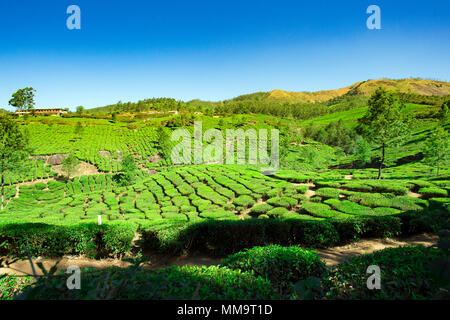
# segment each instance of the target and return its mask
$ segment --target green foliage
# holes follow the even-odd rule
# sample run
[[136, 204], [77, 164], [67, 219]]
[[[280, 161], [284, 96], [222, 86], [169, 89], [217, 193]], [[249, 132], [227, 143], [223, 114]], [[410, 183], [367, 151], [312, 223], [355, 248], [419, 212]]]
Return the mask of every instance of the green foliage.
[[32, 276], [20, 276], [16, 275], [0, 274], [0, 300], [13, 300], [16, 295], [20, 293], [21, 290], [32, 282], [33, 278]]
[[241, 195], [233, 200], [233, 203], [238, 206], [241, 206], [246, 208], [252, 206], [255, 202], [253, 198], [247, 195]]
[[70, 300], [88, 299], [137, 300], [146, 300], [150, 299], [159, 300], [221, 299], [230, 300], [246, 300], [271, 299], [277, 297], [268, 281], [255, 277], [250, 273], [218, 266], [202, 267], [195, 266], [171, 267], [153, 271], [145, 270], [137, 264], [124, 269], [116, 268], [110, 268], [102, 270], [83, 269], [81, 276], [83, 283], [80, 290], [71, 290], [67, 288], [66, 282], [69, 275], [63, 274], [54, 275], [48, 278], [41, 278], [34, 284], [23, 288], [23, 293], [17, 298], [21, 299], [34, 300], [40, 299], [47, 300], [57, 299]]
[[262, 215], [260, 214], [265, 214], [272, 209], [273, 209], [273, 205], [272, 207], [271, 205], [266, 203], [261, 203], [263, 204], [258, 204], [252, 207], [250, 211], [250, 213], [251, 215], [256, 217]]
[[67, 157], [62, 160], [62, 167], [63, 169], [66, 173], [68, 180], [76, 171], [76, 167], [79, 163], [78, 159], [77, 159], [73, 153], [70, 153]]
[[436, 168], [436, 175], [439, 175], [440, 168], [444, 166], [448, 166], [450, 159], [449, 155], [450, 153], [450, 136], [448, 132], [442, 127], [438, 126], [428, 138], [425, 145], [424, 156], [426, 163]]
[[270, 210], [265, 214], [270, 217], [277, 218], [281, 217], [285, 214], [288, 213], [288, 209], [287, 209], [284, 207], [277, 207]]
[[137, 166], [134, 157], [131, 155], [126, 155], [128, 156], [124, 157], [121, 163], [122, 172], [117, 176], [117, 181], [119, 186], [128, 186], [134, 183], [135, 183], [137, 174], [138, 167]]
[[34, 105], [34, 94], [35, 90], [31, 87], [25, 87], [27, 88], [20, 89], [15, 92], [12, 96], [12, 97], [9, 101], [9, 105], [10, 105], [19, 109], [25, 109], [29, 110], [33, 109]]
[[316, 190], [316, 195], [326, 198], [339, 198], [339, 191], [338, 189], [330, 188], [320, 188]]
[[[431, 267], [432, 261], [442, 255], [436, 248], [426, 248], [421, 246], [411, 247], [390, 248], [359, 256], [352, 258], [339, 265], [333, 272], [326, 283], [329, 288], [329, 292], [328, 297], [334, 299], [396, 299], [426, 299], [440, 295], [440, 288], [435, 281]], [[371, 265], [376, 265], [380, 267], [381, 273], [381, 290], [369, 290], [366, 283], [368, 277], [366, 270]]]
[[27, 169], [27, 156], [29, 152], [28, 147], [28, 137], [21, 132], [16, 122], [10, 119], [8, 116], [0, 115], [0, 177], [1, 199], [1, 206], [0, 210], [4, 210], [5, 184], [5, 175]]
[[271, 198], [266, 201], [267, 203], [273, 206], [283, 207], [286, 208], [290, 208], [297, 204], [297, 200], [293, 198], [285, 196], [281, 196], [283, 197], [275, 197]]
[[373, 94], [370, 98], [368, 103], [369, 107], [366, 113], [359, 121], [357, 131], [371, 141], [381, 146], [381, 158], [379, 168], [378, 179], [381, 179], [381, 169], [384, 164], [385, 158], [386, 146], [390, 144], [398, 143], [400, 139], [405, 137], [408, 132], [408, 123], [404, 113], [403, 112], [404, 106], [400, 101], [394, 92], [387, 91], [380, 87]]
[[91, 224], [75, 224], [62, 226], [34, 223], [23, 223], [19, 224], [0, 224], [0, 237], [2, 244], [0, 251], [2, 255], [25, 255], [28, 251], [34, 256], [61, 256], [67, 254], [80, 254], [92, 257], [118, 256], [124, 254], [130, 250], [132, 246], [132, 241], [136, 230], [136, 226], [132, 224], [121, 224], [111, 223], [99, 225]]
[[351, 153], [353, 146], [353, 142], [355, 139], [355, 134], [354, 130], [344, 125], [342, 120], [340, 120], [335, 122], [331, 122], [324, 127], [317, 127], [311, 124], [305, 128], [304, 137], [312, 139], [331, 146], [338, 147], [342, 148], [346, 153]]
[[315, 252], [303, 249], [297, 246], [283, 247], [279, 245], [270, 245], [263, 247], [254, 247], [229, 256], [221, 261], [221, 264], [232, 269], [238, 269], [242, 271], [251, 271], [256, 275], [269, 280], [280, 293], [284, 295], [291, 290], [291, 284], [303, 279], [313, 276], [322, 277], [326, 271], [326, 267]]
[[447, 197], [448, 193], [447, 190], [434, 187], [425, 187], [420, 189], [419, 188], [419, 193], [423, 195], [422, 196], [426, 198], [439, 197]]

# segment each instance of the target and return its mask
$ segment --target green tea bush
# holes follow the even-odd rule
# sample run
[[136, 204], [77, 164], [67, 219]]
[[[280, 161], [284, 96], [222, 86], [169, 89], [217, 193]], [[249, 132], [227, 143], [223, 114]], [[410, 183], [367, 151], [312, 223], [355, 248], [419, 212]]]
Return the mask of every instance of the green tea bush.
[[330, 206], [327, 205], [327, 204], [305, 201], [301, 204], [300, 208], [300, 212], [304, 212], [313, 216], [318, 217], [327, 218], [332, 217], [335, 215], [331, 210]]
[[[325, 281], [326, 285], [329, 289], [328, 297], [334, 299], [356, 299], [360, 300], [373, 299], [391, 300], [406, 299], [428, 299], [439, 294], [441, 290], [439, 286], [434, 279], [433, 270], [431, 265], [433, 260], [441, 256], [441, 254], [436, 248], [427, 248], [420, 246], [406, 246], [408, 247], [390, 248], [374, 252], [374, 253], [357, 256], [346, 261], [341, 264], [334, 269], [329, 278]], [[370, 290], [367, 286], [367, 268], [372, 265], [379, 266], [381, 271], [381, 289], [377, 290]]]
[[342, 212], [353, 215], [368, 215], [373, 214], [373, 213], [372, 209], [368, 207], [362, 206], [354, 202], [347, 200], [340, 201], [336, 199], [329, 199], [325, 201], [325, 203]]
[[271, 205], [274, 206], [287, 208], [291, 208], [297, 204], [297, 200], [293, 198], [285, 196], [281, 196], [283, 197], [276, 197], [268, 199], [266, 202]]
[[276, 207], [270, 210], [266, 213], [269, 217], [275, 218], [283, 216], [284, 214], [288, 212], [288, 211], [289, 210], [284, 207]]
[[270, 245], [262, 247], [254, 247], [229, 256], [221, 261], [221, 264], [232, 269], [238, 269], [242, 271], [250, 271], [259, 276], [270, 281], [281, 294], [291, 290], [292, 283], [305, 279], [311, 276], [320, 277], [324, 275], [327, 270], [325, 265], [314, 251], [306, 250], [296, 246], [283, 247], [279, 245]]
[[67, 254], [80, 254], [92, 257], [119, 256], [127, 252], [132, 248], [132, 243], [137, 227], [131, 223], [112, 223], [97, 225], [92, 223], [65, 225], [51, 225], [39, 223], [5, 224], [0, 225], [0, 241], [3, 245], [0, 249], [1, 255], [24, 255], [28, 252], [34, 256], [61, 256]]
[[424, 198], [441, 197], [447, 197], [448, 193], [447, 194], [447, 190], [433, 187], [425, 187], [420, 189], [419, 190], [418, 192], [420, 195], [421, 193]]
[[316, 190], [316, 195], [320, 196], [327, 199], [330, 198], [339, 198], [339, 191], [338, 189], [328, 188], [321, 188]]
[[272, 207], [271, 205], [266, 203], [261, 203], [263, 204], [258, 204], [252, 207], [249, 214], [256, 217], [262, 215], [260, 214], [265, 214], [272, 209], [273, 209], [273, 205]]
[[253, 198], [247, 195], [241, 195], [233, 200], [233, 204], [238, 205], [236, 206], [241, 206], [246, 208], [251, 206], [254, 205], [255, 202]]
[[20, 296], [21, 299], [42, 300], [62, 299], [67, 300], [91, 299], [136, 300], [164, 300], [217, 299], [224, 300], [271, 299], [278, 298], [270, 282], [255, 276], [251, 273], [234, 270], [224, 267], [212, 266], [208, 267], [188, 266], [179, 267], [175, 266], [152, 271], [132, 266], [124, 269], [116, 268], [110, 268], [103, 270], [83, 269], [81, 276], [84, 282], [80, 290], [69, 290], [65, 284], [69, 275], [62, 274], [51, 277], [47, 279], [41, 278], [33, 285], [23, 285], [23, 292]]

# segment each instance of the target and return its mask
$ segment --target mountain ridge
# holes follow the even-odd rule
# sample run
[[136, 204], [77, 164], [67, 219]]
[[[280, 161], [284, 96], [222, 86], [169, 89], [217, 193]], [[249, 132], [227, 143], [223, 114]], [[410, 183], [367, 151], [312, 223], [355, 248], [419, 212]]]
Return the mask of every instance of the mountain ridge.
[[440, 96], [450, 95], [450, 82], [442, 81], [413, 78], [401, 79], [391, 79], [384, 78], [375, 80], [359, 81], [349, 86], [336, 89], [315, 91], [316, 92], [299, 92], [276, 89], [267, 92], [266, 100], [276, 102], [298, 103], [303, 102], [324, 102], [334, 98], [348, 94], [353, 95], [361, 94], [364, 95], [369, 95], [375, 91], [378, 87], [382, 86], [389, 90], [405, 93], [409, 93], [421, 95], [431, 96], [435, 95]]

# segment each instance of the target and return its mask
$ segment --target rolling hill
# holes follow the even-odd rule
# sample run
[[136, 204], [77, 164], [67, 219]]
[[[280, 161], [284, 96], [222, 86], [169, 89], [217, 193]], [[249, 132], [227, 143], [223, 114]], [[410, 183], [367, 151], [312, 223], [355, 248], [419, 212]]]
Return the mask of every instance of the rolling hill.
[[389, 90], [405, 93], [409, 93], [428, 96], [444, 96], [450, 94], [450, 83], [442, 81], [418, 79], [402, 79], [398, 80], [384, 79], [361, 81], [349, 86], [332, 90], [325, 90], [314, 92], [295, 92], [276, 89], [269, 92], [262, 92], [238, 97], [232, 100], [243, 100], [243, 98], [253, 98], [260, 101], [268, 101], [284, 103], [321, 102], [324, 102], [337, 97], [345, 95], [355, 95], [360, 94], [365, 95], [369, 95], [375, 91], [378, 87], [382, 86]]

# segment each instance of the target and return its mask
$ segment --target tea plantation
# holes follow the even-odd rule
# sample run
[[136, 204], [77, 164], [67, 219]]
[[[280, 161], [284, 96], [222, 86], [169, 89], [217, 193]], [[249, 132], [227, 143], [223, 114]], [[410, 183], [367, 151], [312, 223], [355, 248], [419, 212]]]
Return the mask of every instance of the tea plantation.
[[[383, 159], [380, 164], [381, 146], [374, 144], [357, 144], [361, 137], [354, 132], [355, 122], [367, 111], [366, 107], [330, 113], [306, 120], [257, 114], [180, 115], [128, 115], [116, 121], [109, 120], [109, 115], [78, 117], [74, 115], [60, 118], [38, 117], [13, 120], [29, 138], [28, 169], [2, 175], [4, 190], [4, 210], [0, 211], [0, 257], [60, 257], [66, 255], [79, 255], [91, 258], [136, 258], [136, 252], [176, 255], [198, 253], [224, 258], [222, 266], [204, 267], [173, 267], [153, 272], [136, 267], [105, 271], [83, 270], [93, 288], [109, 279], [107, 274], [114, 274], [120, 282], [130, 280], [114, 298], [192, 299], [368, 298], [367, 292], [361, 288], [362, 279], [349, 277], [345, 272], [352, 268], [361, 271], [371, 261], [383, 261], [395, 274], [400, 263], [414, 263], [414, 271], [406, 273], [410, 280], [418, 270], [448, 257], [447, 249], [403, 248], [348, 261], [332, 271], [325, 267], [312, 249], [348, 244], [362, 238], [401, 237], [425, 232], [432, 233], [448, 229], [450, 201], [450, 171], [447, 154], [432, 162], [426, 150], [438, 125], [448, 131], [448, 124], [436, 119], [434, 107], [408, 104], [406, 109], [415, 120], [409, 135], [383, 149]], [[169, 137], [175, 128], [187, 128], [192, 134], [194, 121], [203, 121], [203, 132], [209, 129], [280, 129], [280, 168], [272, 176], [261, 173], [262, 165], [240, 164], [207, 164], [173, 165], [169, 154], [175, 143]], [[58, 276], [48, 281], [40, 280], [32, 285], [32, 279], [0, 275], [1, 299], [16, 297], [51, 299], [105, 298], [87, 288], [77, 293], [56, 290]], [[440, 297], [439, 291], [449, 285], [436, 278], [416, 286], [419, 294], [415, 294], [394, 275], [392, 285], [378, 295], [376, 299]], [[95, 171], [87, 173], [81, 172], [73, 176], [64, 173], [65, 160], [70, 155]], [[333, 117], [345, 121], [329, 126]], [[423, 120], [416, 112], [430, 112]], [[347, 283], [360, 286], [350, 291]], [[361, 153], [368, 153], [364, 163]], [[434, 172], [439, 162], [439, 175]]]

